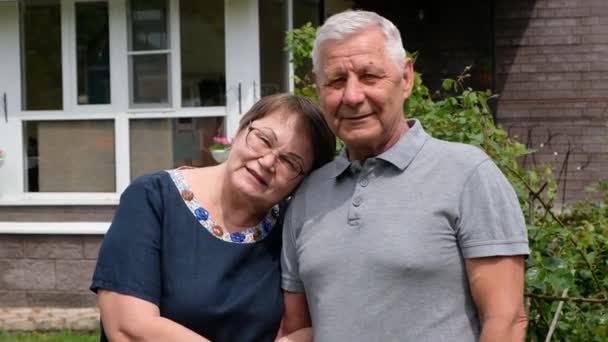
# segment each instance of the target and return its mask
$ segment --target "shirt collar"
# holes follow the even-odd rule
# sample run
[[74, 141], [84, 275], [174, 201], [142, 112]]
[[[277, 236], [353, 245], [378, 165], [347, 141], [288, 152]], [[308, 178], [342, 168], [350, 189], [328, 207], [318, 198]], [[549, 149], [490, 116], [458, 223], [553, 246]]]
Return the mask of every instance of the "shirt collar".
[[[414, 159], [422, 147], [429, 137], [429, 136], [424, 130], [421, 123], [416, 119], [409, 119], [407, 122], [409, 129], [399, 140], [398, 142], [386, 151], [377, 156], [376, 158], [383, 160], [393, 165], [403, 171]], [[351, 165], [352, 161], [348, 159], [346, 148], [344, 148], [334, 161], [335, 169], [332, 178], [335, 178], [341, 175]]]

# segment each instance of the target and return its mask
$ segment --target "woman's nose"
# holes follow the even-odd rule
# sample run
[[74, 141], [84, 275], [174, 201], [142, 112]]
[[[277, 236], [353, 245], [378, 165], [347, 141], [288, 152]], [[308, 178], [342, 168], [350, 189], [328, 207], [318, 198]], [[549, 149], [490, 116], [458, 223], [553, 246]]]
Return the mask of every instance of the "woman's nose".
[[273, 170], [277, 161], [278, 157], [275, 151], [271, 150], [270, 150], [265, 154], [263, 155], [258, 158], [258, 162], [265, 168]]

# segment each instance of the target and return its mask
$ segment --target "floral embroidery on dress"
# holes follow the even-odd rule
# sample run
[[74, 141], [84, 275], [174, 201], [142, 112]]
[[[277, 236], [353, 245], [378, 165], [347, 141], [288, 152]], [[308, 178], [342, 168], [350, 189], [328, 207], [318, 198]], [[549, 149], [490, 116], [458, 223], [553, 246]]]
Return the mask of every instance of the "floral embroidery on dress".
[[182, 199], [192, 213], [203, 227], [216, 238], [233, 243], [252, 243], [264, 239], [272, 230], [279, 216], [279, 204], [272, 207], [262, 221], [255, 226], [246, 229], [239, 232], [229, 233], [213, 221], [208, 212], [205, 208], [201, 206], [199, 200], [194, 196], [190, 187], [185, 180], [179, 169], [175, 169], [166, 171], [170, 176], [182, 197]]

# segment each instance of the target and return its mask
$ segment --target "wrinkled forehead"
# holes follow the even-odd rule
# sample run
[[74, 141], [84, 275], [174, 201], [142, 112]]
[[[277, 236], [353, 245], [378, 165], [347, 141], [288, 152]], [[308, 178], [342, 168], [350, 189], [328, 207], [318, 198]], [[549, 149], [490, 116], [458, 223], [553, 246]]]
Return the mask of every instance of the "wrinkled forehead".
[[337, 40], [328, 40], [323, 42], [320, 46], [320, 58], [319, 63], [322, 71], [328, 64], [332, 64], [338, 61], [342, 61], [346, 59], [350, 61], [360, 61], [365, 59], [384, 60], [388, 60], [389, 58], [384, 35], [381, 30], [373, 29], [360, 32], [352, 35], [345, 39]]

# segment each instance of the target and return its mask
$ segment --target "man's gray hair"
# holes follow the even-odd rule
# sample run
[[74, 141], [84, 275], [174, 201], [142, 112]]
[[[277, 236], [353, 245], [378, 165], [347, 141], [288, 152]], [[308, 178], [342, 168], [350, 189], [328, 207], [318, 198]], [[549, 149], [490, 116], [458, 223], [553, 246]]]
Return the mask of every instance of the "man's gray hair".
[[320, 60], [320, 47], [325, 41], [332, 40], [341, 41], [370, 27], [378, 27], [384, 34], [386, 39], [385, 44], [388, 55], [397, 64], [398, 70], [403, 71], [406, 56], [399, 30], [395, 26], [392, 22], [374, 12], [358, 10], [349, 10], [330, 16], [318, 31], [314, 42], [313, 51], [313, 72], [319, 76]]

